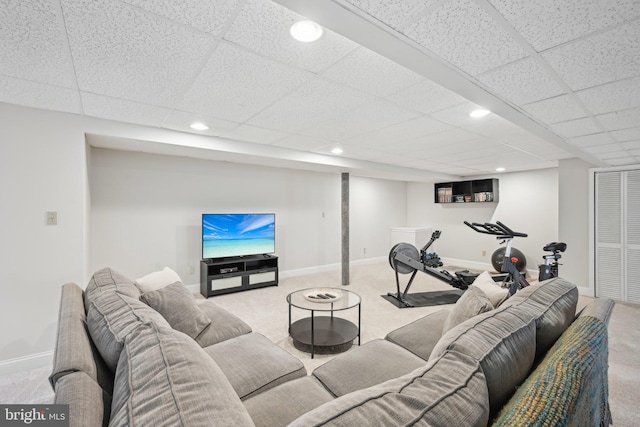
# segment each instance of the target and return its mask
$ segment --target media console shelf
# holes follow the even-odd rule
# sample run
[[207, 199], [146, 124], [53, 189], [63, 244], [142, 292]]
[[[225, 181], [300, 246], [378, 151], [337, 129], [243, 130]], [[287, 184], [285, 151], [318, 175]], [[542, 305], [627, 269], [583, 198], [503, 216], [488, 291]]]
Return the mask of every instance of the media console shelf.
[[278, 286], [278, 257], [271, 255], [258, 255], [252, 256], [206, 259], [200, 261], [200, 292], [206, 298], [212, 296], [271, 286]]
[[434, 198], [435, 203], [454, 203], [487, 202], [499, 202], [499, 180], [495, 178], [490, 179], [486, 179], [438, 183], [434, 184]]

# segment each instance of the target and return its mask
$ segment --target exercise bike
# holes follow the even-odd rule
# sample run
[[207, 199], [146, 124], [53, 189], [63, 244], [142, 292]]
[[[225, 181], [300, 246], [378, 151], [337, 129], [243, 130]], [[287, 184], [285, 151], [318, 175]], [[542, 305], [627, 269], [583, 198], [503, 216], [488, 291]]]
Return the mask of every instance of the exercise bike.
[[504, 257], [504, 261], [502, 265], [502, 273], [508, 274], [503, 283], [503, 287], [509, 288], [510, 295], [514, 294], [519, 290], [530, 285], [524, 275], [517, 269], [516, 264], [519, 258], [511, 256], [511, 244], [514, 237], [527, 237], [527, 234], [514, 231], [502, 223], [498, 221], [495, 224], [491, 223], [470, 223], [464, 220], [464, 223], [475, 231], [484, 234], [494, 235], [499, 240], [503, 240], [499, 243], [506, 243], [506, 248]]
[[[426, 306], [455, 303], [463, 293], [478, 275], [465, 270], [452, 274], [445, 270], [436, 268], [443, 265], [439, 256], [426, 252], [432, 243], [440, 237], [442, 231], [436, 230], [427, 244], [418, 251], [416, 247], [408, 243], [399, 243], [393, 246], [389, 254], [389, 263], [395, 272], [396, 282], [396, 293], [388, 293], [385, 298], [400, 308]], [[408, 293], [418, 271], [428, 274], [451, 285], [459, 290], [449, 291], [435, 291], [412, 295]], [[410, 274], [411, 276], [403, 292], [400, 291], [400, 283], [399, 274]]]
[[538, 280], [541, 281], [556, 277], [558, 277], [559, 271], [559, 265], [562, 265], [557, 261], [562, 257], [559, 252], [564, 252], [568, 246], [563, 242], [551, 242], [544, 246], [542, 250], [553, 253], [551, 254], [542, 256], [546, 263], [539, 265], [539, 275]]

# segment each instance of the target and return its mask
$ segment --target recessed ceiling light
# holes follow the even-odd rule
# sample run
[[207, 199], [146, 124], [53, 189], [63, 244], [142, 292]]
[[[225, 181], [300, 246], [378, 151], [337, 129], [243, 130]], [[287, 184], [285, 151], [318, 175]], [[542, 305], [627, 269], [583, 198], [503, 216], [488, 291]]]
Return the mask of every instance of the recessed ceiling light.
[[499, 167], [495, 169], [497, 173], [498, 172], [504, 172], [506, 169], [503, 167]]
[[334, 154], [341, 154], [343, 153], [343, 149], [339, 148], [341, 147], [336, 147], [331, 150], [331, 152]]
[[199, 122], [195, 122], [191, 124], [190, 127], [195, 130], [201, 130], [201, 131], [210, 129], [209, 128], [209, 127], [203, 123]]
[[307, 20], [303, 20], [295, 23], [291, 26], [290, 33], [293, 38], [299, 41], [304, 42], [312, 42], [318, 39], [322, 36], [323, 32], [322, 27], [316, 23], [312, 21]]
[[475, 118], [480, 118], [485, 116], [491, 113], [491, 111], [484, 109], [477, 109], [473, 111], [469, 114], [469, 116]]

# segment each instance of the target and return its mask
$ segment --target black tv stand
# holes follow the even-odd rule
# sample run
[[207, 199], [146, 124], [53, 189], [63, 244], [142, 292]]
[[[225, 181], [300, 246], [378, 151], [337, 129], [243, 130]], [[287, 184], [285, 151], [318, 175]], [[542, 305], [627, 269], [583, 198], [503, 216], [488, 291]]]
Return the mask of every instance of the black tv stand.
[[200, 267], [200, 293], [207, 298], [212, 296], [271, 286], [278, 286], [278, 256], [264, 254], [259, 255], [206, 259], [201, 260]]

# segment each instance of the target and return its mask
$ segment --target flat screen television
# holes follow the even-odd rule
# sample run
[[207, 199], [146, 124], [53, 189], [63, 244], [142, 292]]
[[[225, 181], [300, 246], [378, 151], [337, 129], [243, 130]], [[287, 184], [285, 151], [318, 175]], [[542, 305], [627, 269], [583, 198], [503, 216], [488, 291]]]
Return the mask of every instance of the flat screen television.
[[233, 257], [275, 253], [275, 214], [270, 213], [250, 214], [202, 214], [202, 259]]

